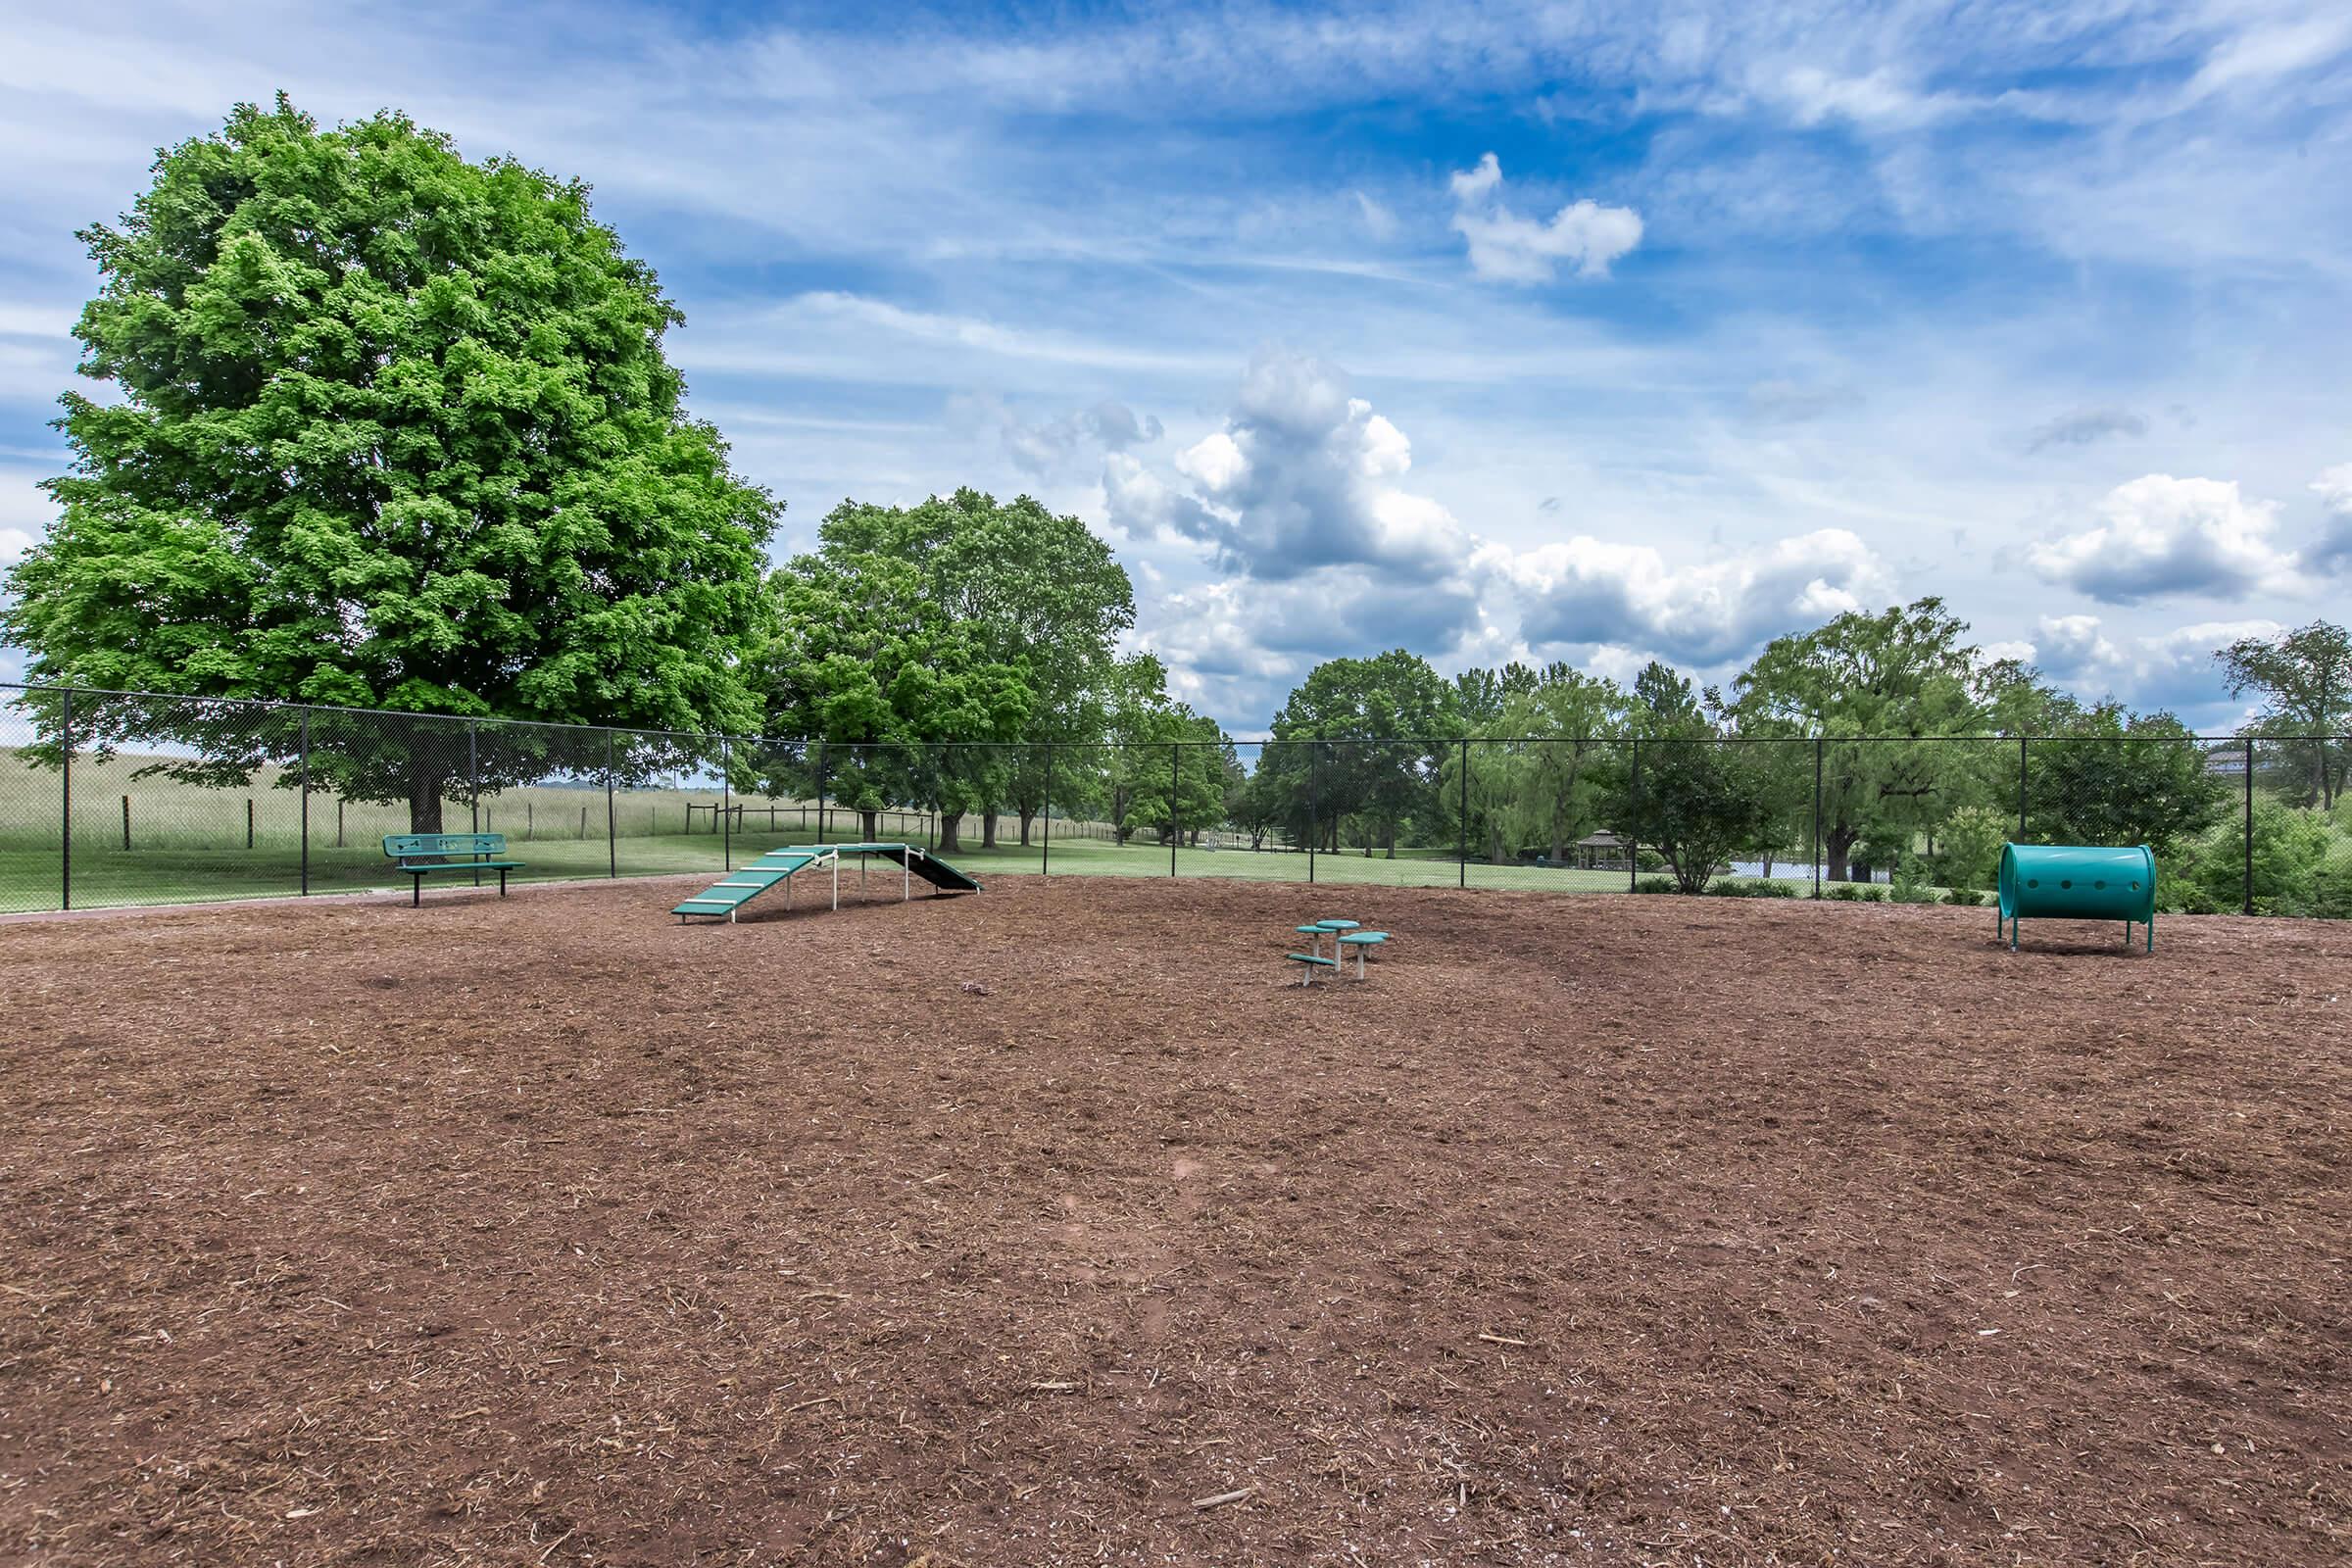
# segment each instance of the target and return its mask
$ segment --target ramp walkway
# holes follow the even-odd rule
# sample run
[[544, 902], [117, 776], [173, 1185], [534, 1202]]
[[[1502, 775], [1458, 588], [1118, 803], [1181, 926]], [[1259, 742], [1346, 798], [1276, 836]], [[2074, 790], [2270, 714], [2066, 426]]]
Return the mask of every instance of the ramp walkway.
[[976, 880], [918, 846], [877, 843], [837, 846], [843, 853], [870, 855], [902, 864], [914, 876], [922, 878], [945, 891], [979, 892], [983, 886]]
[[910, 897], [911, 878], [919, 877], [944, 892], [981, 892], [982, 884], [918, 846], [900, 843], [856, 843], [781, 848], [767, 852], [696, 896], [680, 903], [671, 909], [683, 922], [694, 917], [733, 920], [742, 906], [782, 884], [787, 907], [791, 906], [794, 880], [800, 873], [812, 869], [829, 872], [831, 907], [838, 909], [841, 858], [845, 856], [859, 856], [861, 880], [866, 858], [882, 858], [902, 865], [902, 899]]

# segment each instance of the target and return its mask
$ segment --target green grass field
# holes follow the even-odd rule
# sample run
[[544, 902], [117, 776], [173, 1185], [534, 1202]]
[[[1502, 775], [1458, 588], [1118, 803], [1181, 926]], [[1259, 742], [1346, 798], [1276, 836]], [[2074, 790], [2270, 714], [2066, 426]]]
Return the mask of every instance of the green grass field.
[[[120, 757], [107, 760], [77, 760], [73, 773], [73, 906], [77, 908], [298, 896], [304, 884], [302, 801], [268, 768], [242, 789], [212, 789], [143, 772], [156, 758]], [[636, 788], [616, 793], [609, 825], [604, 791], [549, 784], [505, 790], [482, 802], [479, 829], [508, 834], [511, 858], [526, 862], [515, 883], [601, 877], [719, 873], [770, 848], [818, 840], [817, 812], [809, 802], [744, 800], [743, 831], [720, 837], [706, 808], [720, 798], [714, 780], [708, 785]], [[65, 880], [59, 830], [60, 775], [0, 751], [0, 913], [58, 909]], [[1018, 820], [1001, 816], [997, 848], [981, 849], [981, 820], [964, 819], [959, 849], [944, 856], [978, 877], [1027, 874], [1166, 876], [1172, 863], [1164, 843], [1115, 844], [1102, 824], [1056, 821], [1050, 853], [1039, 821], [1027, 848], [1017, 844]], [[1186, 847], [1174, 854], [1175, 875], [1355, 886], [1455, 886], [1464, 874], [1448, 853], [1404, 850], [1396, 857], [1305, 853]], [[411, 829], [406, 806], [346, 802], [315, 790], [309, 801], [309, 888], [315, 894], [408, 888], [381, 852], [381, 837]], [[1623, 891], [1624, 874], [1472, 864], [1466, 880], [1473, 887], [1561, 891]], [[937, 842], [935, 820], [920, 812], [884, 812], [874, 836], [927, 845]], [[834, 841], [864, 836], [857, 814], [834, 808], [821, 836]], [[477, 820], [466, 804], [451, 801], [442, 806], [446, 831], [471, 831]], [[461, 878], [441, 875], [427, 885], [447, 887]]]
[[[300, 845], [265, 839], [253, 849], [160, 846], [123, 852], [119, 841], [77, 835], [73, 861], [73, 905], [77, 908], [297, 896], [303, 883]], [[1453, 859], [1401, 854], [1395, 859], [1341, 854], [1309, 857], [1301, 853], [1183, 849], [1175, 853], [1176, 876], [1307, 882], [1335, 886], [1455, 886], [1463, 877]], [[1156, 877], [1170, 874], [1170, 855], [1164, 845], [1116, 845], [1093, 838], [1021, 848], [1009, 843], [987, 852], [972, 844], [944, 857], [977, 877], [1043, 874]], [[813, 841], [813, 834], [759, 832], [727, 839], [699, 832], [620, 837], [616, 857], [620, 876], [721, 874], [727, 859], [738, 865], [770, 847]], [[61, 905], [62, 859], [53, 830], [46, 844], [15, 836], [0, 846], [0, 913], [53, 909]], [[513, 875], [515, 883], [605, 877], [616, 860], [601, 832], [589, 839], [514, 840], [510, 853], [527, 868]], [[372, 841], [339, 848], [315, 840], [310, 851], [310, 889], [317, 894], [408, 888]], [[1469, 887], [1574, 892], [1623, 892], [1624, 874], [1471, 864], [1466, 875]], [[444, 888], [464, 879], [440, 875], [427, 884]]]

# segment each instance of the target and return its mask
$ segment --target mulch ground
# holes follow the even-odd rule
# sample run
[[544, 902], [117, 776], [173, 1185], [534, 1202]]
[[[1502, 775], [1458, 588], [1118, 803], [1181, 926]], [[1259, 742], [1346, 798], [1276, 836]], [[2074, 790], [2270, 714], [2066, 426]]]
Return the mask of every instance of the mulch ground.
[[[2328, 1563], [2352, 1554], [2352, 925], [2170, 919], [2151, 957], [2124, 953], [2120, 928], [2039, 925], [2012, 957], [1984, 910], [1009, 877], [980, 895], [677, 927], [675, 882], [148, 915], [0, 927], [0, 1563], [142, 1564], [1919, 1563]], [[1300, 990], [1281, 971], [1291, 923], [1342, 913], [1398, 934], [1367, 984]]]

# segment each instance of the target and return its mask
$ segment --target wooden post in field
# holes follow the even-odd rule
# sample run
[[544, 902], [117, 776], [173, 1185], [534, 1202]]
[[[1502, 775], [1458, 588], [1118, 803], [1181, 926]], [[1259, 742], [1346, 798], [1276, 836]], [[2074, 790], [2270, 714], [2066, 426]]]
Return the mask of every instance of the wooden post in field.
[[249, 852], [255, 848], [255, 803], [250, 796], [246, 803], [246, 848]]
[[131, 848], [131, 821], [130, 797], [124, 794], [122, 798], [122, 839], [123, 851], [127, 853]]

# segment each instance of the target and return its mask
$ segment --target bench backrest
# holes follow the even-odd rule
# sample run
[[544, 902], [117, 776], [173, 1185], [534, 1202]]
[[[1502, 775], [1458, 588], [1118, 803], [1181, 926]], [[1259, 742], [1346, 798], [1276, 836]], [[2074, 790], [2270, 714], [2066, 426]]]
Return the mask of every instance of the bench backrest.
[[384, 855], [400, 861], [432, 858], [503, 857], [507, 852], [505, 835], [497, 833], [388, 834], [382, 841]]

